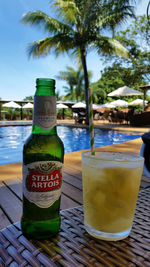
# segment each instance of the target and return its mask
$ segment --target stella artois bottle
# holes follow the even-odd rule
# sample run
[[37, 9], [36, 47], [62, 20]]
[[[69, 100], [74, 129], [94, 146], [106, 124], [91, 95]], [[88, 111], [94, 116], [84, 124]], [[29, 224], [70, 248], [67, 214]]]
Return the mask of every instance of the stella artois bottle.
[[60, 138], [58, 137], [56, 127], [56, 107], [55, 84], [55, 80], [51, 79], [40, 78], [36, 80], [36, 92], [34, 98], [34, 111], [32, 133], [24, 144], [23, 153], [23, 213], [21, 223], [23, 234], [29, 237], [38, 239], [45, 238], [55, 235], [59, 231], [60, 225], [60, 215], [59, 215], [61, 191], [62, 179], [62, 169], [64, 157], [64, 147]]

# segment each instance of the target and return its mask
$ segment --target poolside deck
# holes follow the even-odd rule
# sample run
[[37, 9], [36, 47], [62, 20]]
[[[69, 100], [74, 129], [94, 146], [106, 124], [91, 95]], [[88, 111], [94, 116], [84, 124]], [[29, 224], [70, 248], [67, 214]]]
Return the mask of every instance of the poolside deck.
[[[120, 131], [125, 131], [138, 132], [142, 132], [142, 133], [146, 132], [150, 129], [150, 125], [148, 126], [142, 127], [144, 126], [134, 127], [129, 125], [131, 124], [123, 124], [115, 123], [111, 123], [107, 120], [94, 120], [94, 125], [96, 128], [111, 129], [117, 130]], [[0, 121], [0, 127], [15, 126], [30, 126], [32, 125], [32, 121], [31, 120], [29, 121]], [[60, 125], [72, 126], [79, 127], [88, 127], [83, 124], [75, 124], [75, 120], [57, 120], [57, 124]]]
[[[0, 229], [5, 227], [12, 223], [19, 221], [21, 217], [22, 211], [22, 165], [20, 161], [19, 163], [15, 163], [6, 165], [1, 165], [0, 168]], [[62, 195], [61, 204], [61, 209], [65, 209], [77, 206], [82, 204], [83, 200], [82, 199], [82, 185], [81, 162], [81, 156], [82, 150], [77, 152], [73, 152], [65, 155], [64, 169], [63, 178]], [[100, 148], [100, 150], [119, 151], [139, 153], [142, 141], [141, 142], [141, 138], [124, 143]], [[142, 180], [141, 187], [145, 187], [150, 186], [150, 181], [143, 174]]]

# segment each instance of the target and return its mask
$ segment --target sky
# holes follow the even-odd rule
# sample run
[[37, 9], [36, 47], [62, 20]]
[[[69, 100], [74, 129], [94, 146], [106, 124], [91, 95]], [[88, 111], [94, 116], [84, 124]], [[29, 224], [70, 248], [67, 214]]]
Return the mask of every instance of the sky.
[[[56, 78], [60, 71], [66, 70], [66, 66], [70, 66], [77, 70], [77, 64], [75, 60], [66, 55], [62, 55], [57, 58], [53, 53], [49, 55], [38, 59], [28, 58], [27, 49], [27, 45], [33, 41], [47, 37], [47, 33], [43, 32], [42, 29], [38, 29], [21, 23], [21, 17], [26, 13], [30, 11], [39, 10], [45, 12], [51, 16], [53, 16], [52, 10], [50, 8], [50, 0], [0, 0], [0, 96], [2, 100], [22, 100], [28, 96], [34, 95], [35, 91], [35, 84], [36, 78], [52, 78], [56, 80], [56, 91], [59, 91], [60, 95], [64, 95], [65, 94], [63, 86], [66, 86], [65, 81], [61, 81]], [[87, 64], [88, 70], [92, 71], [92, 82], [96, 82], [99, 78], [104, 67], [100, 58], [95, 52], [91, 52], [87, 58]], [[149, 1], [150, 0], [139, 0], [137, 7], [136, 14], [141, 15], [146, 13], [146, 7]]]

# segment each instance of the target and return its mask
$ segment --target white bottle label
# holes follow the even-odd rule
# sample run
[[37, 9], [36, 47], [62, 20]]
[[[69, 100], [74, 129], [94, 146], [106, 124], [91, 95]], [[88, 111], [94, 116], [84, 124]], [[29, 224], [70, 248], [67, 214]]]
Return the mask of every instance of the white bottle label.
[[44, 130], [49, 130], [55, 126], [56, 124], [56, 96], [34, 96], [34, 112], [33, 121], [33, 125], [37, 125], [38, 126]]
[[38, 161], [40, 162], [35, 162], [25, 165], [23, 165], [23, 193], [26, 198], [31, 202], [37, 205], [38, 207], [43, 208], [47, 208], [51, 206], [56, 200], [58, 200], [61, 194], [62, 176], [62, 168], [63, 164], [57, 161]]

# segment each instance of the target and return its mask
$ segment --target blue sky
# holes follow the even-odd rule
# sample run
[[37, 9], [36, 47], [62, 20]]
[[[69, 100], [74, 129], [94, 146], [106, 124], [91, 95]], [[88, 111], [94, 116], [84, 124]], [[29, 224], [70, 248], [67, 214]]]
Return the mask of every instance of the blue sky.
[[[46, 37], [46, 33], [34, 27], [22, 24], [20, 21], [23, 14], [29, 11], [40, 10], [52, 15], [50, 8], [50, 0], [0, 0], [0, 38], [1, 36], [0, 45], [0, 97], [4, 100], [23, 100], [27, 96], [34, 95], [35, 89], [35, 81], [37, 77], [48, 77], [56, 79], [56, 84], [57, 89], [60, 93], [60, 95], [64, 95], [64, 91], [63, 87], [66, 83], [55, 78], [59, 71], [64, 71], [67, 65], [76, 68], [76, 61], [73, 59], [63, 55], [57, 58], [52, 54], [46, 57], [38, 59], [28, 58], [27, 53], [27, 44], [35, 40], [38, 40]], [[91, 70], [93, 75], [92, 82], [97, 81], [100, 77], [100, 72], [103, 68], [100, 57], [92, 51], [87, 58], [88, 69]], [[149, 0], [136, 1], [140, 3], [138, 4], [136, 13], [141, 15], [146, 13], [146, 7], [149, 1]]]

